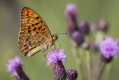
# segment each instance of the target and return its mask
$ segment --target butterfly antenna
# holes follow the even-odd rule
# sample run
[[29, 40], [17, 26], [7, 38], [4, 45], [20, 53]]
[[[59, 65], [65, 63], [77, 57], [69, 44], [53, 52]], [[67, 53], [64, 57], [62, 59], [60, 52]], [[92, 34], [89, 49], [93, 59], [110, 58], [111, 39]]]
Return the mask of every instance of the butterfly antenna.
[[69, 34], [67, 32], [65, 33], [57, 33], [60, 34]]
[[62, 27], [60, 27], [56, 34], [69, 34], [67, 32], [65, 33], [58, 33], [61, 31]]
[[61, 32], [62, 27], [60, 27], [56, 33], [57, 34], [59, 34], [60, 30]]
[[[57, 34], [68, 34], [66, 33], [59, 33], [63, 28], [65, 26], [61, 26], [63, 27], [60, 27], [56, 33]], [[65, 22], [65, 24], [66, 24], [66, 23]]]

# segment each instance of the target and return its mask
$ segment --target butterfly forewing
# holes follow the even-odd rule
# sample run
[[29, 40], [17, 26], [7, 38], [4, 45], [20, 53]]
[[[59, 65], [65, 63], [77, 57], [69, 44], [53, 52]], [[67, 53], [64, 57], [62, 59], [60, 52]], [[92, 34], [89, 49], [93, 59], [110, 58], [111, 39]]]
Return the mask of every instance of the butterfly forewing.
[[19, 48], [22, 54], [23, 53], [25, 55], [30, 56], [37, 52], [38, 51], [42, 51], [40, 50], [46, 49], [48, 42], [51, 37], [51, 34], [48, 28], [48, 27], [44, 21], [36, 12], [29, 8], [26, 7], [22, 9], [21, 14], [21, 29], [19, 33], [19, 41], [18, 39]]
[[[29, 8], [26, 7], [22, 9], [22, 11], [21, 11], [21, 27], [24, 27], [24, 26], [22, 26], [24, 24], [28, 26], [29, 25], [34, 27], [37, 27], [37, 29], [39, 29], [39, 31], [41, 34], [44, 34], [44, 36], [48, 37], [51, 36], [51, 34], [49, 29], [46, 23], [45, 22], [35, 11]], [[39, 26], [39, 25], [41, 25]], [[45, 34], [44, 33], [45, 33]]]

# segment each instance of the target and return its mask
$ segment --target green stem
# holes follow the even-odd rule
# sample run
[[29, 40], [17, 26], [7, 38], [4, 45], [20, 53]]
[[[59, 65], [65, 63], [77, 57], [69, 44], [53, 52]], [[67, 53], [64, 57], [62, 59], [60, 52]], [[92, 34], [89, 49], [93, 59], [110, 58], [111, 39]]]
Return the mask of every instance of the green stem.
[[88, 80], [92, 80], [91, 77], [92, 77], [91, 74], [91, 62], [90, 55], [89, 51], [86, 51], [86, 61], [88, 74]]
[[76, 64], [77, 62], [81, 75], [80, 73], [81, 79], [82, 80], [86, 80], [84, 78], [83, 69], [81, 64], [81, 60], [80, 56], [78, 52], [78, 46], [72, 46], [72, 51], [75, 57], [76, 61]]
[[108, 79], [109, 77], [110, 72], [112, 65], [112, 63], [110, 63], [110, 65], [109, 63], [107, 67], [106, 67], [104, 80], [110, 80]]
[[97, 77], [100, 71], [100, 55], [96, 52], [95, 52], [92, 57], [93, 57], [92, 60], [93, 58], [92, 62], [93, 60], [93, 70], [92, 68], [93, 72], [93, 77], [92, 75], [93, 79], [93, 80], [97, 80]]
[[101, 78], [105, 69], [106, 65], [107, 64], [103, 63], [100, 71], [98, 76], [96, 80], [101, 80]]

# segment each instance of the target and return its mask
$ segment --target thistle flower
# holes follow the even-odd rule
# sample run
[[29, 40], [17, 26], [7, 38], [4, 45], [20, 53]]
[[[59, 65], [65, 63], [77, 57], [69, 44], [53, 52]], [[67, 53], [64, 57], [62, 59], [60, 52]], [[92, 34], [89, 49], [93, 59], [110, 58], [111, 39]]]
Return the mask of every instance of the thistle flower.
[[76, 20], [78, 15], [78, 12], [76, 6], [73, 4], [68, 4], [66, 8], [65, 14], [66, 14], [68, 19], [72, 21]]
[[68, 35], [72, 38], [73, 33], [78, 30], [77, 29], [77, 28], [69, 23], [67, 25], [67, 29]]
[[57, 63], [57, 61], [65, 61], [66, 59], [66, 54], [65, 54], [63, 49], [56, 49], [58, 50], [53, 50], [48, 52], [47, 59], [47, 64], [49, 65], [54, 62], [55, 63]]
[[70, 37], [72, 37], [73, 32], [77, 31], [78, 29], [77, 20], [78, 12], [74, 4], [70, 4], [68, 5], [67, 6], [65, 12], [67, 19], [67, 31]]
[[58, 50], [53, 50], [48, 52], [47, 59], [47, 64], [50, 65], [52, 63], [54, 63], [54, 76], [55, 80], [66, 80], [66, 73], [63, 63], [61, 62], [66, 60], [66, 54], [65, 54], [63, 49], [56, 49]]
[[98, 29], [101, 31], [107, 31], [108, 27], [108, 24], [106, 20], [102, 19], [98, 22]]
[[112, 37], [106, 37], [105, 40], [102, 41], [100, 47], [101, 52], [104, 58], [108, 58], [107, 59], [115, 57], [118, 53], [119, 51], [118, 41], [113, 39]]
[[67, 71], [67, 76], [68, 80], [76, 80], [78, 76], [77, 71], [73, 69], [71, 69]]
[[15, 76], [17, 80], [29, 80], [29, 79], [25, 74], [22, 68], [23, 63], [22, 62], [19, 57], [15, 57], [14, 59], [8, 61], [8, 64], [6, 64], [7, 68], [8, 73], [9, 72], [12, 72], [12, 76]]
[[79, 45], [81, 45], [84, 41], [84, 36], [81, 32], [77, 31], [76, 31], [72, 34], [72, 38], [75, 43]]
[[55, 80], [66, 80], [67, 77], [65, 68], [62, 62], [63, 61], [57, 61], [57, 63], [54, 63], [54, 76]]
[[83, 33], [85, 34], [89, 33], [90, 29], [90, 27], [88, 23], [84, 21], [81, 21], [78, 26], [79, 30]]
[[90, 45], [90, 49], [95, 52], [98, 51], [99, 48], [97, 44], [95, 43], [93, 43]]
[[101, 55], [101, 59], [104, 63], [108, 63], [112, 61], [113, 59], [113, 57], [109, 56], [111, 57], [107, 58], [102, 54]]
[[82, 44], [82, 48], [87, 49], [91, 48], [90, 47], [90, 43], [88, 42], [83, 42]]

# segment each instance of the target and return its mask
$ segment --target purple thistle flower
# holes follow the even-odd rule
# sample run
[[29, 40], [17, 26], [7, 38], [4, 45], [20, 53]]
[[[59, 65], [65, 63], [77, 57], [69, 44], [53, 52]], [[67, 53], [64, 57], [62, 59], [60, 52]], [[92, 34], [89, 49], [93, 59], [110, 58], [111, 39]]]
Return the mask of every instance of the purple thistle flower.
[[99, 48], [97, 44], [95, 43], [91, 43], [90, 45], [90, 49], [95, 52], [99, 50]]
[[72, 37], [73, 32], [78, 30], [77, 20], [78, 12], [74, 4], [68, 4], [66, 8], [65, 12], [67, 19], [67, 31], [70, 37]]
[[12, 72], [12, 76], [15, 76], [17, 80], [29, 80], [29, 79], [25, 74], [22, 68], [23, 63], [22, 62], [19, 57], [15, 57], [15, 58], [8, 61], [8, 64], [6, 64], [7, 68], [7, 69], [8, 72]]
[[[67, 29], [68, 35], [72, 38], [73, 33], [76, 31], [79, 31], [77, 29], [79, 28], [75, 27], [78, 25], [76, 24], [71, 25], [73, 24], [69, 23], [67, 23]], [[77, 25], [75, 26], [73, 25]]]
[[65, 14], [66, 13], [68, 19], [72, 21], [76, 20], [77, 16], [78, 16], [78, 12], [76, 6], [73, 4], [68, 4], [66, 8]]
[[65, 80], [66, 78], [66, 73], [63, 63], [61, 62], [66, 60], [66, 54], [65, 54], [63, 49], [56, 49], [58, 50], [53, 50], [48, 52], [47, 59], [47, 64], [49, 65], [54, 62], [54, 76], [55, 80]]
[[79, 29], [82, 33], [87, 34], [89, 33], [90, 29], [90, 27], [88, 23], [84, 21], [81, 21], [78, 26]]
[[78, 45], [81, 45], [84, 41], [84, 36], [81, 32], [77, 31], [76, 31], [72, 34], [72, 38], [74, 42]]
[[101, 55], [101, 59], [104, 63], [108, 63], [112, 61], [113, 59], [113, 57], [109, 56], [111, 57], [107, 58], [102, 54]]
[[66, 59], [66, 54], [65, 54], [63, 49], [56, 49], [58, 50], [53, 50], [48, 52], [47, 59], [47, 63], [49, 66], [52, 62], [57, 63], [57, 61], [65, 61]]
[[119, 51], [118, 41], [113, 39], [112, 37], [106, 37], [105, 40], [102, 41], [100, 47], [101, 52], [103, 56], [103, 57], [108, 58], [116, 56]]
[[108, 29], [109, 24], [108, 23], [106, 20], [102, 19], [98, 22], [98, 30], [106, 32]]
[[66, 80], [67, 76], [65, 68], [62, 62], [63, 61], [58, 60], [60, 61], [57, 61], [57, 63], [54, 63], [54, 76], [55, 80]]
[[83, 42], [81, 46], [83, 47], [81, 48], [88, 49], [90, 48], [90, 43], [88, 42]]
[[12, 72], [12, 76], [16, 76], [18, 79], [19, 77], [16, 71], [16, 68], [21, 67], [22, 67], [22, 62], [19, 57], [15, 57], [14, 59], [8, 61], [8, 64], [6, 64], [7, 68], [8, 73], [9, 72]]
[[77, 71], [73, 69], [71, 69], [67, 71], [67, 76], [68, 80], [76, 80], [78, 76]]

